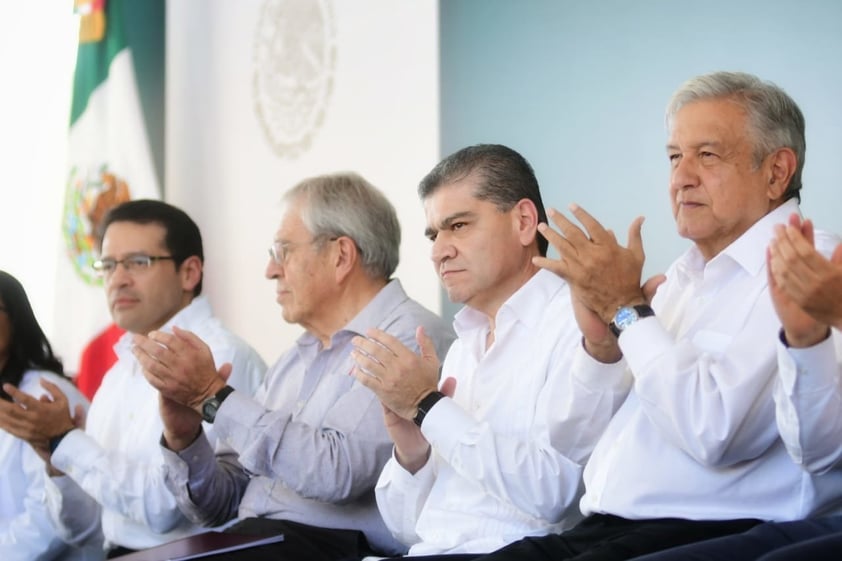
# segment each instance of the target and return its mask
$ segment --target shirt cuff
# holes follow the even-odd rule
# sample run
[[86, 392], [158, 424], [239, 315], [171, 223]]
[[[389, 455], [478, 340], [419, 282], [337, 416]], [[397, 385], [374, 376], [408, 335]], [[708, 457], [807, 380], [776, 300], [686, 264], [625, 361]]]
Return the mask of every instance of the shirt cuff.
[[791, 396], [797, 393], [810, 393], [835, 388], [839, 369], [834, 342], [834, 338], [840, 336], [832, 330], [831, 336], [811, 347], [799, 348], [787, 347], [778, 337], [777, 346], [777, 351], [780, 381], [786, 394]]
[[376, 487], [384, 487], [387, 482], [390, 482], [400, 489], [405, 491], [416, 492], [423, 489], [431, 487], [435, 477], [433, 454], [432, 450], [426, 463], [417, 471], [414, 474], [405, 469], [396, 458], [394, 447], [393, 447], [391, 460], [386, 465]]
[[478, 424], [474, 419], [450, 398], [442, 398], [428, 412], [421, 427], [421, 432], [434, 449], [431, 454], [437, 451], [449, 461], [452, 453], [458, 446], [465, 443], [466, 437], [470, 439], [469, 433]]
[[84, 474], [88, 467], [95, 465], [100, 458], [102, 453], [101, 447], [93, 438], [80, 429], [74, 429], [65, 435], [51, 456], [51, 462], [54, 467], [68, 475], [76, 481]]
[[631, 371], [635, 374], [642, 372], [644, 368], [652, 362], [667, 349], [675, 345], [675, 341], [671, 334], [664, 329], [656, 316], [650, 316], [639, 320], [625, 330], [619, 340], [619, 345]]
[[627, 371], [627, 363], [622, 357], [619, 361], [612, 363], [603, 363], [592, 357], [584, 348], [584, 344], [580, 344], [574, 353], [571, 366], [571, 372], [575, 380], [579, 382], [584, 387], [593, 390], [600, 391], [606, 387], [613, 386], [622, 381]]
[[177, 497], [183, 497], [193, 503], [190, 492], [202, 487], [212, 476], [216, 467], [215, 453], [203, 431], [192, 444], [177, 452], [172, 450], [167, 447], [162, 436], [159, 442], [162, 456], [164, 461], [165, 483], [172, 493]]

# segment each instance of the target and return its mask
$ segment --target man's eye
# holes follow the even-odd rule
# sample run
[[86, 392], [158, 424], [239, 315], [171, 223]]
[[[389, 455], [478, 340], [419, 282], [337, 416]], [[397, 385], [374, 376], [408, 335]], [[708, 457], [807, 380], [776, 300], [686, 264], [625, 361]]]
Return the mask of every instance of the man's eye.
[[148, 257], [144, 256], [133, 256], [135, 257], [130, 257], [125, 260], [129, 267], [144, 267], [148, 265], [150, 261]]
[[457, 223], [453, 223], [451, 227], [452, 230], [458, 230], [462, 228], [467, 225], [466, 223], [462, 222], [455, 222]]

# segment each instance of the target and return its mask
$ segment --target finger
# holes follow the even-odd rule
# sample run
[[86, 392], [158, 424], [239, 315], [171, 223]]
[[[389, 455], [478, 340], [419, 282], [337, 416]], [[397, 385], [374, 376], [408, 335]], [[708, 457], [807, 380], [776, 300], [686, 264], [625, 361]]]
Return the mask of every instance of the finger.
[[233, 367], [231, 363], [225, 363], [219, 368], [218, 373], [223, 379], [227, 381], [232, 373]]
[[374, 385], [380, 382], [380, 378], [365, 368], [359, 365], [356, 365], [353, 370], [355, 377], [358, 381], [367, 387], [372, 388], [374, 387]]
[[[784, 229], [786, 240], [791, 247], [793, 252], [800, 256], [804, 257], [816, 255], [815, 246], [814, 247], [812, 226], [807, 227], [808, 235], [806, 235], [802, 229], [794, 228], [790, 226]], [[807, 226], [806, 222], [801, 226]]]
[[557, 232], [545, 223], [539, 223], [537, 227], [539, 232], [560, 255], [576, 255], [576, 248], [558, 232]]
[[[186, 341], [171, 333], [160, 331], [153, 331], [148, 334], [148, 339], [153, 342], [156, 343], [159, 348], [167, 349], [180, 350], [184, 348]], [[150, 348], [150, 353], [155, 357], [154, 350]]]
[[774, 278], [775, 283], [779, 284], [783, 279], [782, 275], [786, 274], [785, 258], [783, 254], [783, 246], [788, 244], [785, 233], [785, 228], [781, 226], [775, 226], [775, 237], [770, 243], [767, 248], [767, 267], [772, 278]]
[[645, 256], [642, 239], [642, 225], [645, 219], [643, 216], [638, 216], [632, 223], [629, 228], [628, 237], [628, 248], [639, 261], [644, 261]]
[[73, 423], [75, 427], [84, 430], [86, 423], [87, 411], [83, 405], [80, 404], [75, 407], [73, 419]]
[[[548, 215], [559, 230], [565, 241], [572, 246], [580, 246], [586, 243], [590, 243], [590, 239], [586, 233], [579, 227], [567, 218], [561, 213], [552, 208], [548, 210]], [[564, 248], [556, 248], [561, 250]]]
[[173, 326], [173, 331], [178, 341], [185, 343], [190, 347], [200, 349], [207, 346], [205, 342], [201, 338], [191, 331], [182, 329], [176, 326]]
[[12, 384], [7, 383], [3, 385], [4, 391], [18, 404], [23, 406], [28, 409], [35, 406], [39, 403], [39, 400], [28, 394], [20, 390]]
[[813, 222], [809, 219], [803, 220], [801, 231], [804, 237], [811, 245], [815, 247], [814, 227]]
[[573, 203], [569, 207], [572, 213], [585, 228], [590, 239], [597, 243], [610, 243], [615, 240], [613, 234], [608, 231], [590, 214], [577, 204]]
[[399, 339], [388, 333], [382, 330], [373, 328], [367, 330], [366, 334], [368, 339], [372, 341], [396, 357], [405, 352], [411, 352]]
[[357, 336], [352, 339], [352, 353], [355, 351], [361, 355], [366, 357], [375, 362], [379, 365], [383, 365], [383, 360], [394, 356], [391, 352], [383, 347], [375, 341], [366, 337]]
[[842, 265], [842, 242], [834, 249], [831, 259], [832, 263], [838, 265]]
[[439, 391], [446, 396], [451, 398], [454, 396], [456, 387], [457, 381], [454, 377], [448, 377], [442, 383]]
[[136, 345], [132, 347], [131, 351], [140, 364], [143, 371], [147, 378], [151, 376], [156, 379], [161, 377], [162, 368], [157, 360], [152, 356], [148, 354], [144, 348]]
[[41, 386], [52, 396], [53, 401], [65, 403], [67, 402], [67, 398], [59, 386], [51, 382], [45, 378], [41, 378], [40, 381]]
[[532, 263], [536, 266], [549, 271], [567, 280], [569, 276], [569, 267], [567, 263], [564, 259], [554, 259], [538, 256], [534, 256], [532, 259]]
[[666, 281], [666, 276], [663, 274], [656, 274], [645, 281], [642, 287], [642, 291], [647, 302], [651, 304], [652, 300], [654, 297], [659, 286]]
[[770, 288], [770, 291], [774, 293], [778, 289], [775, 277], [773, 271], [773, 247], [774, 241], [766, 248], [767, 281]]
[[374, 358], [359, 349], [355, 349], [351, 351], [351, 356], [355, 363], [357, 368], [365, 375], [379, 379], [379, 373], [382, 372], [383, 367], [381, 363]]
[[135, 334], [131, 337], [133, 342], [132, 349], [135, 351], [140, 351], [141, 353], [154, 359], [154, 352], [162, 346], [145, 335]]
[[438, 361], [435, 346], [431, 338], [426, 333], [423, 326], [419, 326], [416, 331], [416, 340], [418, 344], [420, 353], [423, 359]]

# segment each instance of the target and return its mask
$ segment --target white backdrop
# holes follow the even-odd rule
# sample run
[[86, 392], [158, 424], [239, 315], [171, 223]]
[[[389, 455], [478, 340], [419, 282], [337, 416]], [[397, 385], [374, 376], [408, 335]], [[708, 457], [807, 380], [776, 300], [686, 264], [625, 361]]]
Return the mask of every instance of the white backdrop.
[[[179, 0], [167, 4], [167, 95], [165, 199], [189, 212], [202, 229], [206, 249], [205, 289], [217, 313], [228, 326], [254, 345], [267, 361], [274, 361], [301, 331], [299, 327], [286, 325], [274, 300], [274, 284], [264, 278], [268, 249], [280, 219], [278, 202], [283, 192], [305, 176], [354, 169], [384, 191], [396, 207], [404, 231], [398, 275], [409, 294], [435, 311], [439, 310], [439, 285], [429, 261], [423, 211], [414, 191], [419, 180], [438, 160], [438, 3], [433, 1], [358, 0], [353, 2], [325, 0]], [[256, 85], [275, 88], [267, 98], [255, 97]], [[326, 99], [320, 124], [313, 106]], [[297, 141], [309, 134], [309, 148]], [[266, 135], [273, 125], [276, 135]]]

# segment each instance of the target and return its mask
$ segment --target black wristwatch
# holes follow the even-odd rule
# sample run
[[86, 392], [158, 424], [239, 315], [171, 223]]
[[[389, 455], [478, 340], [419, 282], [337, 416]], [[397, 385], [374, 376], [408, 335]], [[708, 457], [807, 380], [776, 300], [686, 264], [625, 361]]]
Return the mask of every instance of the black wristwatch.
[[420, 428], [425, 417], [434, 405], [445, 396], [440, 391], [432, 391], [423, 398], [420, 401], [417, 407], [417, 412], [412, 421]]
[[617, 338], [627, 328], [640, 319], [655, 315], [653, 309], [648, 304], [641, 304], [643, 305], [627, 306], [620, 307], [615, 314], [613, 319], [609, 325], [611, 331]]
[[209, 423], [213, 423], [218, 410], [225, 399], [234, 391], [233, 387], [226, 385], [214, 395], [204, 400], [201, 408], [203, 420]]
[[48, 444], [49, 450], [51, 455], [53, 454], [61, 442], [68, 433], [74, 429], [70, 429], [66, 431], [49, 439]]

